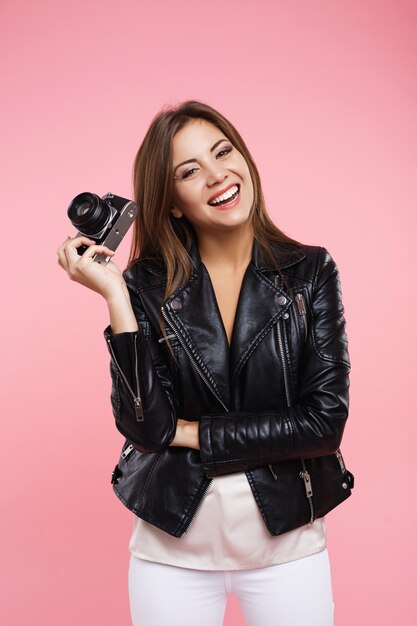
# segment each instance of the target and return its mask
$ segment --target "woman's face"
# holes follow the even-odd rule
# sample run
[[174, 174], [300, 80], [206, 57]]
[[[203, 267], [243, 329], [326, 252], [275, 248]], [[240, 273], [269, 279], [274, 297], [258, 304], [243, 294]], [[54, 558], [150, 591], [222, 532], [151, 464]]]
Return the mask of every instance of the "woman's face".
[[241, 226], [247, 222], [254, 199], [253, 185], [247, 164], [243, 156], [217, 127], [205, 120], [197, 119], [189, 122], [173, 137], [174, 198], [172, 211], [175, 217], [186, 216], [198, 233], [231, 229]]

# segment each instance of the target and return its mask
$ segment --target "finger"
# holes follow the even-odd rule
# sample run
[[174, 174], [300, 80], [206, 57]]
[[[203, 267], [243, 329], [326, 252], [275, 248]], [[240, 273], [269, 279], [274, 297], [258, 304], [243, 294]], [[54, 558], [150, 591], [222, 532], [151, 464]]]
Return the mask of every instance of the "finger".
[[65, 240], [62, 245], [63, 247], [71, 238], [71, 236], [67, 236]]
[[[67, 236], [66, 240], [58, 247], [57, 251], [58, 257], [59, 255], [62, 261], [64, 257], [64, 250], [69, 243], [70, 241], [75, 242], [75, 247], [79, 247], [83, 243], [77, 241], [82, 238], [80, 237], [76, 238], [72, 238], [69, 236]], [[95, 243], [93, 239], [86, 238], [86, 244], [87, 242], [91, 243]]]
[[70, 272], [74, 272], [75, 267], [76, 263], [78, 265], [92, 262], [92, 257], [96, 254], [104, 254], [108, 256], [112, 256], [116, 253], [111, 250], [106, 246], [95, 244], [89, 246], [87, 250], [80, 256], [74, 246], [69, 245], [64, 248], [64, 252], [66, 257], [67, 264]]
[[78, 253], [76, 249], [83, 245], [90, 246], [94, 244], [94, 240], [87, 238], [89, 237], [81, 236], [69, 240], [64, 244], [63, 249], [66, 259], [67, 263], [75, 262], [82, 257]]
[[67, 271], [68, 271], [68, 264], [67, 259], [65, 253], [65, 246], [71, 238], [69, 235], [63, 243], [57, 250], [58, 258], [59, 256], [58, 263], [61, 267]]
[[67, 237], [63, 243], [57, 248], [57, 253], [59, 256], [60, 252], [61, 251], [62, 251], [65, 245], [71, 237], [69, 236], [67, 236]]
[[[61, 245], [58, 249], [63, 247], [71, 240], [76, 242], [77, 240], [81, 238], [82, 237], [75, 237], [67, 236], [63, 243]], [[95, 243], [95, 240], [87, 238], [87, 240], [91, 242], [91, 243]]]
[[106, 246], [102, 245], [95, 244], [90, 246], [89, 246], [87, 250], [82, 255], [84, 259], [86, 259], [93, 256], [98, 253], [105, 254], [111, 256], [115, 254], [115, 251], [112, 250]]
[[64, 246], [65, 248], [70, 247], [72, 247], [76, 249], [83, 245], [87, 245], [96, 244], [95, 240], [92, 239], [85, 236], [78, 236], [80, 237], [69, 238], [64, 242]]

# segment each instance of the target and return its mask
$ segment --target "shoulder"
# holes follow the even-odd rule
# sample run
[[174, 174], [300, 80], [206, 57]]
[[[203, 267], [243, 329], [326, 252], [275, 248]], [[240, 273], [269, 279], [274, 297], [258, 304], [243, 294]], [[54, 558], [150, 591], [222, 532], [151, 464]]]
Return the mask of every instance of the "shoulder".
[[289, 275], [296, 275], [314, 283], [318, 277], [326, 268], [337, 269], [336, 264], [333, 257], [327, 248], [321, 245], [302, 243], [295, 244], [291, 243], [280, 243], [275, 246], [277, 257], [281, 262], [281, 268]]
[[146, 289], [158, 286], [165, 283], [166, 279], [166, 275], [159, 266], [144, 259], [135, 259], [124, 269], [123, 276], [128, 286], [137, 292]]
[[272, 245], [277, 263], [282, 270], [289, 274], [297, 273], [301, 273], [313, 279], [326, 264], [335, 263], [328, 249], [321, 245], [296, 242], [274, 242]]

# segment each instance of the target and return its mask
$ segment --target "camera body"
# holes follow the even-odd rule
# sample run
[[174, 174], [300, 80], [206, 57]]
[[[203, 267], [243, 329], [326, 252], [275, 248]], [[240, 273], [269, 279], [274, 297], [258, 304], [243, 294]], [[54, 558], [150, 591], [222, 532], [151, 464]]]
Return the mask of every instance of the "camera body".
[[[137, 204], [131, 200], [116, 195], [110, 192], [101, 197], [89, 192], [84, 192], [77, 195], [68, 206], [67, 213], [72, 224], [78, 231], [75, 236], [85, 236], [94, 240], [96, 244], [103, 245], [115, 251], [132, 224], [137, 214], [138, 208]], [[100, 253], [93, 256], [94, 261], [105, 264], [110, 260], [109, 256]], [[76, 250], [80, 256], [84, 253], [88, 246], [82, 245]]]

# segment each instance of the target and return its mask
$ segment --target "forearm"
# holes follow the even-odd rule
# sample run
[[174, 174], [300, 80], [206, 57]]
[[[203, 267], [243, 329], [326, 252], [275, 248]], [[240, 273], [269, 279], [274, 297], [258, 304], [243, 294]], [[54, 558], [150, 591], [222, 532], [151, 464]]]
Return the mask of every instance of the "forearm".
[[215, 415], [204, 415], [200, 417], [199, 445], [203, 468], [209, 478], [215, 476], [244, 471], [268, 464], [295, 458], [324, 456], [337, 450], [340, 445], [348, 413], [347, 389], [331, 405], [328, 410], [324, 409], [318, 410], [311, 407], [297, 405], [274, 412], [232, 412]]
[[108, 307], [110, 318], [110, 322], [112, 333], [133, 332], [139, 329], [135, 315], [132, 306], [128, 290], [126, 285], [122, 285], [120, 289], [116, 292], [108, 299], [106, 300]]
[[198, 434], [199, 428], [199, 422], [192, 422], [179, 418], [177, 421], [176, 431], [175, 436], [173, 440], [170, 445], [173, 446], [179, 446], [188, 447], [196, 449], [199, 449], [199, 438]]

